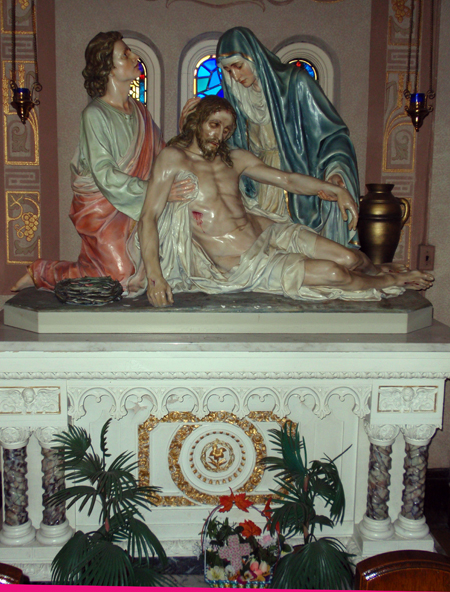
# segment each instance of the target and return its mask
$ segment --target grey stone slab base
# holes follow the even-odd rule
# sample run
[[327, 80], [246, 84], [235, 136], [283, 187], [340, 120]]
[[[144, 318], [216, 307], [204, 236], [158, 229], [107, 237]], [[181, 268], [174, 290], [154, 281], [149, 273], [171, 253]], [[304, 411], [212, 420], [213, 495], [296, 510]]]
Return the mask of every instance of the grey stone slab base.
[[320, 302], [297, 301], [280, 296], [252, 293], [209, 295], [200, 293], [176, 294], [174, 306], [157, 310], [150, 306], [145, 295], [134, 299], [125, 299], [102, 306], [88, 306], [61, 304], [53, 294], [32, 288], [20, 292], [4, 305], [4, 324], [37, 333], [83, 334], [128, 333], [185, 333], [246, 334], [350, 333], [403, 334], [428, 327], [432, 324], [432, 304], [417, 292], [409, 291], [398, 297], [371, 302], [350, 302], [339, 300]]

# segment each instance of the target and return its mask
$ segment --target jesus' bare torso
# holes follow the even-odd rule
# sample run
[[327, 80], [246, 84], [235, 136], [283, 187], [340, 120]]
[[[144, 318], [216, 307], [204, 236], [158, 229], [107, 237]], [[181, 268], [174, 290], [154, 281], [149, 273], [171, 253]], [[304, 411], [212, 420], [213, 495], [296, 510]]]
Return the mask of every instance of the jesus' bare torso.
[[190, 171], [198, 180], [198, 196], [188, 204], [190, 225], [193, 239], [207, 254], [220, 269], [229, 270], [239, 263], [241, 255], [251, 247], [260, 235], [273, 221], [266, 217], [249, 213], [245, 208], [238, 186], [239, 177], [245, 165], [247, 153], [237, 150], [230, 154], [234, 166], [230, 169], [218, 156], [211, 162], [189, 151], [171, 147], [167, 150], [178, 151], [172, 157], [178, 164], [180, 171]]

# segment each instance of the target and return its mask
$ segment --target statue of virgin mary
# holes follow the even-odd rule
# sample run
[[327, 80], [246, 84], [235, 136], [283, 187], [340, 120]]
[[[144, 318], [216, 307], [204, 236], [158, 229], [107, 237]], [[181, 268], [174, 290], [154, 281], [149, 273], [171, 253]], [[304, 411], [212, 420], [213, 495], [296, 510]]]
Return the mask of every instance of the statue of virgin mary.
[[[232, 147], [250, 150], [267, 164], [284, 170], [312, 176], [345, 186], [358, 204], [359, 184], [355, 151], [345, 124], [318, 84], [304, 69], [292, 64], [283, 64], [280, 59], [263, 46], [248, 28], [236, 27], [225, 32], [219, 40], [217, 50], [217, 59], [223, 74], [222, 84], [225, 97], [231, 102], [237, 113], [237, 128], [231, 140]], [[336, 203], [324, 201], [316, 197], [293, 194], [284, 195], [283, 191], [277, 188], [257, 184], [249, 179], [244, 179], [244, 191], [248, 197], [257, 199], [261, 207], [272, 214], [306, 225], [324, 236], [345, 246], [358, 246], [357, 232], [349, 230]], [[249, 76], [244, 79], [235, 73], [238, 67], [252, 70], [254, 82], [248, 85]]]

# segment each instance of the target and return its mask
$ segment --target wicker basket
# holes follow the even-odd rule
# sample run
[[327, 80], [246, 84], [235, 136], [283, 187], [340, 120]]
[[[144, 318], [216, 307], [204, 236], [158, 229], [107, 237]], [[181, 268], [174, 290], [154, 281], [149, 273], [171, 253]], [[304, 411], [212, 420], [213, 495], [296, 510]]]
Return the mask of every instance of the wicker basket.
[[[223, 588], [266, 588], [270, 587], [274, 568], [279, 559], [281, 551], [279, 537], [277, 541], [278, 552], [275, 565], [272, 565], [270, 569], [270, 575], [266, 576], [264, 581], [256, 580], [242, 581], [223, 579], [211, 579], [207, 577], [208, 570], [213, 567], [207, 564], [207, 552], [219, 555], [219, 548], [214, 545], [211, 545], [211, 541], [204, 535], [206, 527], [217, 509], [217, 507], [210, 515], [206, 521], [204, 529], [202, 531], [202, 542], [201, 546], [204, 557], [204, 577], [205, 581], [210, 587]], [[237, 539], [238, 535], [234, 535], [227, 540], [227, 546], [229, 546], [233, 536]], [[257, 539], [258, 544], [260, 544], [260, 538]]]

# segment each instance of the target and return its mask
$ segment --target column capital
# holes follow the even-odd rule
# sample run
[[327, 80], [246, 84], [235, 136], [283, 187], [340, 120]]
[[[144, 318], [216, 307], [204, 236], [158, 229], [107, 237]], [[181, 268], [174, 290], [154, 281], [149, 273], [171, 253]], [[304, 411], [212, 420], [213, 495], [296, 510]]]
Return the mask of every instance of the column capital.
[[390, 424], [378, 425], [372, 424], [368, 421], [364, 419], [364, 428], [367, 435], [369, 439], [370, 443], [379, 446], [389, 446], [393, 444], [400, 430], [398, 426]]
[[34, 433], [42, 448], [52, 448], [55, 444], [53, 441], [55, 435], [62, 433], [63, 429], [49, 426], [42, 428], [37, 428]]
[[436, 429], [441, 426], [429, 424], [424, 424], [420, 425], [404, 425], [400, 427], [405, 440], [408, 444], [416, 446], [424, 446], [428, 445], [431, 439], [435, 435]]
[[0, 428], [0, 443], [4, 448], [9, 449], [16, 449], [25, 447], [27, 445], [32, 432], [29, 427], [8, 427], [4, 428]]

